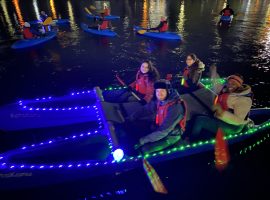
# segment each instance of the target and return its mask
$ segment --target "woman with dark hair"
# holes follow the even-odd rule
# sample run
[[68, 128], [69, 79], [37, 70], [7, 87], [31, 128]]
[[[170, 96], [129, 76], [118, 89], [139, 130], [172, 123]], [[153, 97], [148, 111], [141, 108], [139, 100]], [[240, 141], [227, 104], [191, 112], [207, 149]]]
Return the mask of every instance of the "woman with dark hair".
[[134, 82], [129, 85], [130, 87], [130, 89], [136, 90], [140, 97], [142, 97], [143, 101], [143, 103], [147, 103], [150, 102], [153, 96], [154, 92], [154, 85], [155, 81], [159, 80], [160, 76], [158, 71], [157, 70], [150, 61], [144, 61], [141, 65], [136, 75], [136, 78]]
[[205, 67], [204, 63], [200, 61], [194, 53], [192, 53], [187, 56], [186, 61], [187, 66], [185, 68], [183, 72], [183, 76], [181, 84], [187, 91], [193, 91], [199, 88], [199, 84], [202, 74], [202, 73], [205, 69]]

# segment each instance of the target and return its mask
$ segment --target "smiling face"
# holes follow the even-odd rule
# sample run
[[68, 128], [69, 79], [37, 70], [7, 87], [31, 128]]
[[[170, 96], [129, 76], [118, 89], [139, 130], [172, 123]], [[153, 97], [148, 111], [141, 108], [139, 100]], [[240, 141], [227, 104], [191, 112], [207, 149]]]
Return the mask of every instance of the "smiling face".
[[237, 82], [234, 80], [233, 79], [229, 79], [227, 83], [227, 89], [229, 93], [235, 92], [239, 87], [239, 83], [238, 85]]
[[165, 89], [156, 89], [155, 91], [157, 99], [160, 101], [164, 101], [166, 99], [167, 95], [167, 90]]
[[193, 60], [191, 56], [187, 56], [186, 61], [187, 66], [191, 66], [195, 61], [196, 60]]
[[143, 62], [140, 68], [140, 71], [144, 74], [149, 72], [150, 68], [149, 70], [149, 66], [148, 63], [144, 62], [144, 64]]

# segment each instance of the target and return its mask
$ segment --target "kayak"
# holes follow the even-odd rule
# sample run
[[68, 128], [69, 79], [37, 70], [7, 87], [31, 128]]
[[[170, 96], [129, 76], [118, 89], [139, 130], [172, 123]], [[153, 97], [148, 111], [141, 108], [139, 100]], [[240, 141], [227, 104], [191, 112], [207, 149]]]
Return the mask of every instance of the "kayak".
[[173, 40], [181, 40], [181, 36], [179, 34], [171, 32], [148, 32], [142, 33], [144, 34], [139, 33], [139, 30], [146, 30], [138, 26], [135, 26], [134, 29], [135, 30], [137, 34], [142, 35], [148, 37], [160, 39]]
[[[120, 19], [120, 16], [110, 15], [103, 17], [107, 20], [113, 20]], [[93, 18], [100, 19], [102, 18], [98, 15], [96, 15], [86, 14], [86, 17], [90, 19], [95, 19]]]
[[[56, 19], [51, 22], [54, 24], [61, 25], [68, 24], [70, 22], [69, 19]], [[40, 20], [36, 20], [28, 22], [32, 25], [35, 25], [41, 23], [43, 22]]]
[[[0, 179], [5, 179], [5, 181], [0, 181], [0, 189], [16, 189], [29, 188], [47, 185], [57, 184], [63, 182], [78, 180], [101, 175], [127, 171], [141, 166], [142, 155], [130, 155], [126, 154], [122, 147], [123, 144], [119, 142], [119, 134], [114, 126], [118, 126], [122, 119], [121, 115], [124, 114], [119, 109], [121, 106], [127, 108], [129, 104], [118, 106], [114, 103], [105, 102], [107, 93], [119, 92], [122, 88], [104, 90], [103, 92], [98, 86], [91, 91], [90, 98], [96, 98], [95, 105], [99, 114], [103, 126], [100, 130], [92, 129], [86, 132], [84, 131], [59, 137], [59, 135], [36, 142], [29, 142], [19, 148], [14, 149], [0, 154]], [[237, 134], [229, 135], [225, 137], [229, 145], [235, 148], [231, 148], [238, 153], [243, 146], [243, 142], [252, 142], [252, 147], [255, 147], [264, 138], [270, 138], [268, 133], [270, 126], [269, 115], [270, 117], [270, 109], [253, 109], [250, 114], [251, 119], [258, 119], [259, 116], [267, 116], [257, 126]], [[144, 155], [150, 163], [158, 163], [174, 159], [183, 159], [187, 156], [208, 153], [214, 150], [215, 140], [198, 141], [190, 144], [179, 144], [165, 150]], [[42, 110], [36, 108], [34, 112], [50, 112], [42, 109]], [[25, 109], [31, 109], [22, 100], [22, 107], [26, 106]], [[35, 101], [50, 100], [50, 98], [44, 98]], [[88, 95], [79, 92], [78, 97], [82, 94]]]
[[96, 35], [111, 37], [117, 36], [116, 35], [116, 33], [115, 32], [108, 29], [102, 30], [100, 30], [88, 28], [88, 25], [83, 23], [81, 23], [81, 28], [86, 32]]
[[56, 37], [57, 33], [57, 32], [52, 31], [47, 33], [46, 32], [46, 36], [38, 38], [30, 39], [23, 39], [16, 42], [10, 47], [13, 49], [22, 49], [31, 47], [39, 45], [48, 41], [51, 40]]

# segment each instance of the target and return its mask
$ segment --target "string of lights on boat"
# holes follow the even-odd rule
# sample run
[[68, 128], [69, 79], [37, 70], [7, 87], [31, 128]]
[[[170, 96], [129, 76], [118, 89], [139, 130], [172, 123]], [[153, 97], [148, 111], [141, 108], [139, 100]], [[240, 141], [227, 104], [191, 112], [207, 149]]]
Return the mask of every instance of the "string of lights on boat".
[[[160, 151], [156, 153], [147, 154], [143, 156], [143, 155], [134, 156], [134, 157], [130, 156], [130, 157], [126, 156], [121, 159], [115, 159], [116, 157], [122, 158], [117, 154], [123, 154], [123, 151], [121, 149], [117, 149], [113, 152], [114, 156], [113, 160], [103, 161], [92, 161], [72, 162], [53, 164], [27, 164], [19, 163], [21, 164], [10, 163], [6, 161], [5, 156], [7, 155], [1, 155], [0, 158], [1, 162], [0, 163], [0, 168], [5, 169], [13, 170], [28, 169], [36, 169], [34, 170], [41, 169], [39, 170], [46, 169], [60, 169], [64, 168], [68, 169], [75, 168], [84, 168], [102, 166], [109, 165], [113, 165], [128, 162], [135, 162], [140, 160], [143, 158], [148, 158], [150, 159], [159, 156], [172, 154], [181, 151], [190, 150], [210, 145], [213, 146], [215, 143], [215, 139], [210, 139], [212, 140], [200, 141], [186, 145], [181, 145], [172, 149], [164, 151]], [[270, 128], [270, 119], [257, 127], [252, 128], [245, 132], [242, 132], [238, 134], [233, 134], [223, 137], [229, 141], [237, 138], [254, 134]], [[256, 143], [257, 145], [263, 142], [263, 140], [258, 140]], [[24, 151], [22, 148], [17, 151]], [[72, 137], [71, 139], [76, 139]], [[269, 139], [269, 133], [268, 136]]]

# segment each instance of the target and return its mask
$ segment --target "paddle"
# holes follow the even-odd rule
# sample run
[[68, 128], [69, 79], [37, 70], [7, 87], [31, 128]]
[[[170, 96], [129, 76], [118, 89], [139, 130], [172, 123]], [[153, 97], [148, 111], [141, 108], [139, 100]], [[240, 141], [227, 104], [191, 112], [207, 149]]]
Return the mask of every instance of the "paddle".
[[[121, 83], [120, 84], [126, 87], [128, 87], [126, 83], [117, 75], [119, 74], [116, 74], [116, 76], [117, 80]], [[132, 91], [131, 90], [131, 94], [139, 101], [142, 101], [142, 99]]]
[[52, 17], [48, 17], [43, 23], [43, 26], [47, 26], [51, 24], [52, 24], [53, 20], [52, 21]]
[[84, 8], [84, 9], [88, 14], [93, 15], [87, 7]]
[[96, 7], [92, 5], [91, 5], [88, 7], [92, 10], [96, 10]]
[[153, 188], [155, 192], [161, 193], [163, 194], [167, 194], [168, 192], [161, 180], [157, 173], [150, 163], [144, 158], [143, 161], [143, 167], [147, 176], [148, 177]]
[[230, 158], [228, 146], [227, 142], [224, 139], [223, 132], [221, 128], [218, 128], [215, 141], [215, 165], [217, 170], [222, 171], [227, 167], [230, 160]]
[[148, 31], [144, 30], [138, 30], [137, 32], [140, 34], [144, 34]]

